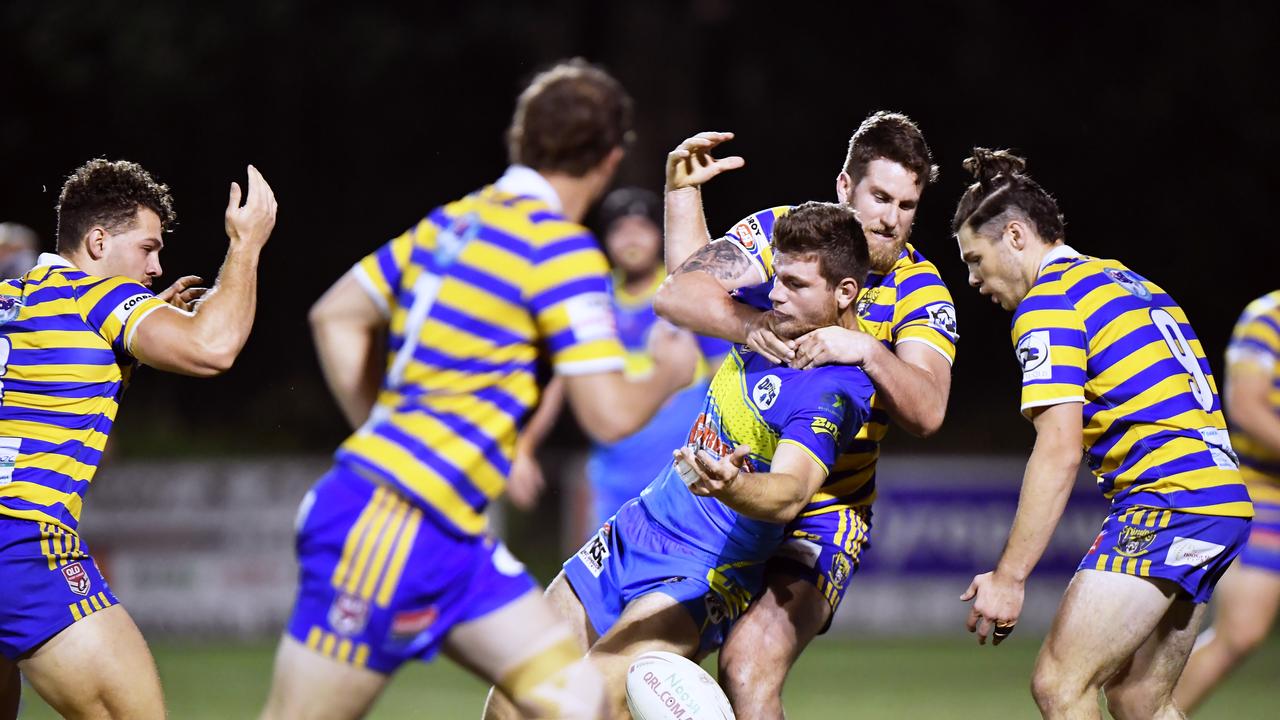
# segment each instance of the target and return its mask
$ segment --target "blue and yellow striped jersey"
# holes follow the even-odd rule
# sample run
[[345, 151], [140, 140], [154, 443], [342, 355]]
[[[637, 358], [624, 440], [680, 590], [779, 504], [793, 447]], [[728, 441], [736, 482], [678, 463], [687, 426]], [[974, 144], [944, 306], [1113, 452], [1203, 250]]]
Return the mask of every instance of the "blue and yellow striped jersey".
[[119, 400], [136, 362], [129, 351], [138, 326], [147, 315], [165, 304], [143, 285], [122, 277], [101, 278], [86, 274], [57, 255], [42, 254], [38, 265], [21, 278], [0, 282], [0, 516], [23, 518], [54, 525], [76, 533], [85, 495], [99, 463], [117, 411]]
[[1252, 517], [1253, 509], [1232, 453], [1217, 390], [1201, 346], [1183, 311], [1163, 289], [1116, 261], [1083, 256], [1065, 245], [1047, 254], [1038, 278], [1013, 315], [1012, 337], [1022, 372], [1022, 413], [1029, 414], [1035, 408], [1071, 402], [1083, 403], [1085, 457], [1113, 511], [1134, 505], [1209, 515]]
[[[1280, 416], [1280, 289], [1264, 295], [1248, 305], [1236, 324], [1227, 352], [1228, 377], [1236, 374], [1260, 373], [1271, 383], [1266, 402]], [[1237, 429], [1232, 429], [1231, 440], [1240, 461], [1241, 472], [1255, 500], [1280, 505], [1280, 453], [1265, 446]]]
[[534, 370], [542, 347], [558, 373], [566, 375], [623, 370], [624, 359], [611, 309], [607, 263], [590, 232], [562, 216], [555, 191], [533, 170], [515, 166], [495, 184], [432, 211], [426, 218], [358, 263], [353, 272], [389, 320], [387, 371], [371, 418], [338, 449], [337, 459], [393, 486], [462, 535], [477, 535], [485, 530], [484, 508], [504, 490], [518, 429], [539, 396]]
[[[804, 371], [773, 364], [750, 350], [735, 348], [712, 379], [700, 413], [693, 423], [687, 445], [705, 450], [715, 457], [725, 457], [741, 444], [751, 448], [745, 472], [769, 472], [778, 446], [787, 442], [801, 448], [818, 464], [830, 471], [868, 417], [874, 388], [860, 367], [827, 366]], [[671, 467], [642, 493], [641, 500], [653, 518], [690, 544], [710, 553], [762, 559], [773, 553], [783, 536], [783, 526], [741, 516], [717, 499], [690, 494], [675, 467]], [[749, 474], [739, 481], [751, 482]]]
[[[950, 294], [934, 265], [908, 244], [892, 268], [886, 274], [872, 273], [860, 293], [857, 309], [860, 329], [874, 336], [891, 350], [903, 343], [919, 342], [935, 350], [953, 363], [958, 339], [955, 308]], [[881, 400], [873, 398], [870, 417], [837, 463], [826, 484], [801, 515], [813, 515], [872, 504], [875, 496], [875, 473], [881, 442], [888, 432], [889, 418]], [[739, 299], [765, 311], [772, 306], [768, 298], [774, 276], [772, 238], [774, 222], [791, 210], [791, 206], [778, 206], [751, 215], [739, 222], [719, 241], [730, 242], [747, 255], [762, 280], [761, 284], [744, 288], [736, 293]]]

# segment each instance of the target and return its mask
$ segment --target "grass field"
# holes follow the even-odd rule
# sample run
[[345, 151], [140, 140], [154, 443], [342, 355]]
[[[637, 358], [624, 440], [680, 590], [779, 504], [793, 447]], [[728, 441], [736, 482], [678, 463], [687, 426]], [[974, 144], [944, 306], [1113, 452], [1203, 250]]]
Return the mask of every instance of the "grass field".
[[[939, 640], [818, 640], [800, 660], [788, 685], [785, 700], [791, 720], [842, 718], [853, 720], [924, 718], [1031, 718], [1037, 716], [1026, 686], [1038, 642], [1034, 637], [1016, 638], [998, 648], [978, 647], [966, 638]], [[154, 649], [164, 682], [171, 716], [177, 720], [224, 720], [255, 717], [266, 694], [273, 648], [265, 645], [216, 647], [157, 643]], [[399, 674], [370, 716], [377, 720], [478, 718], [485, 690], [481, 683], [443, 660], [430, 666], [412, 665]], [[1280, 638], [1273, 638], [1195, 717], [1243, 720], [1278, 717], [1280, 704]], [[21, 719], [38, 720], [57, 716], [28, 689]]]

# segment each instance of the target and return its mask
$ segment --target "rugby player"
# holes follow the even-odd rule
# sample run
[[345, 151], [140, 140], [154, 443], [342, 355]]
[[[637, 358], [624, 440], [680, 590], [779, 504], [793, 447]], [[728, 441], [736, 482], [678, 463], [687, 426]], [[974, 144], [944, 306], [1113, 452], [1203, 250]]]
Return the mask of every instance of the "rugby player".
[[1012, 338], [1022, 373], [1022, 414], [1035, 425], [1036, 442], [1026, 468], [1013, 527], [995, 570], [976, 576], [961, 598], [974, 601], [966, 623], [982, 644], [991, 633], [997, 643], [1011, 632], [1021, 611], [1026, 580], [1058, 524], [1083, 454], [1111, 510], [1071, 581], [1036, 662], [1031, 689], [1042, 714], [1049, 718], [1099, 717], [1097, 691], [1104, 688], [1110, 713], [1119, 718], [1180, 718], [1171, 693], [1186, 660], [1212, 589], [1246, 540], [1254, 511], [1230, 446], [1216, 388], [1200, 344], [1181, 307], [1159, 286], [1117, 261], [1085, 256], [1064, 243], [1064, 221], [1055, 200], [1025, 173], [1025, 162], [1015, 155], [978, 148], [964, 166], [977, 178], [960, 200], [953, 221], [961, 257], [968, 267], [970, 284], [1013, 315]]
[[[643, 377], [652, 371], [654, 359], [649, 349], [649, 337], [661, 321], [653, 311], [652, 298], [667, 275], [662, 258], [662, 203], [657, 193], [641, 188], [620, 188], [611, 192], [602, 202], [599, 213], [605, 249], [612, 266], [612, 306], [618, 321], [619, 337], [627, 354], [627, 377]], [[690, 419], [698, 414], [711, 377], [730, 348], [728, 343], [719, 339], [699, 337], [700, 356], [695, 382], [674, 395], [644, 428], [614, 443], [593, 443], [586, 466], [593, 512], [584, 526], [582, 519], [575, 519], [574, 547], [585, 539], [585, 528], [598, 529], [623, 503], [637, 496], [670, 461], [668, 450], [681, 444], [687, 435]], [[541, 476], [533, 455], [563, 407], [563, 394], [550, 387], [519, 443], [508, 494], [515, 500], [519, 487], [522, 507], [529, 508], [541, 487]], [[518, 477], [516, 467], [529, 469]]]
[[781, 692], [787, 673], [808, 643], [828, 627], [858, 565], [849, 539], [868, 531], [879, 448], [891, 418], [913, 435], [928, 436], [940, 428], [946, 409], [957, 337], [953, 299], [933, 266], [908, 242], [920, 198], [927, 185], [938, 177], [926, 142], [915, 123], [900, 113], [877, 112], [866, 119], [853, 135], [836, 186], [836, 197], [859, 213], [870, 254], [871, 272], [857, 304], [857, 328], [825, 327], [794, 340], [783, 341], [773, 329], [774, 317], [763, 300], [774, 277], [772, 237], [774, 223], [790, 209], [778, 206], [746, 217], [721, 238], [709, 243], [701, 207], [700, 186], [722, 172], [743, 166], [741, 157], [714, 158], [711, 151], [733, 136], [729, 133], [702, 133], [683, 142], [668, 156], [666, 202], [666, 263], [673, 273], [654, 301], [660, 315], [694, 332], [745, 343], [768, 358], [802, 369], [829, 362], [861, 366], [877, 389], [870, 418], [812, 500], [787, 529], [788, 541], [769, 565], [766, 590], [734, 628], [719, 656], [721, 681], [741, 718], [782, 718]]
[[1237, 323], [1227, 352], [1225, 409], [1232, 429], [1231, 440], [1240, 461], [1241, 470], [1255, 507], [1255, 519], [1248, 541], [1237, 562], [1227, 571], [1215, 592], [1213, 625], [1197, 642], [1173, 694], [1178, 706], [1188, 713], [1195, 709], [1219, 683], [1266, 639], [1280, 608], [1280, 291], [1273, 291], [1249, 304]]
[[70, 174], [59, 196], [56, 254], [40, 254], [36, 266], [21, 277], [0, 284], [0, 717], [16, 717], [21, 673], [58, 714], [74, 718], [163, 718], [166, 712], [154, 662], [139, 630], [106, 583], [78, 530], [85, 495], [100, 461], [123, 392], [139, 362], [161, 370], [196, 376], [214, 376], [229, 369], [247, 340], [255, 313], [258, 258], [276, 220], [276, 201], [264, 178], [250, 165], [244, 206], [240, 186], [232, 182], [224, 223], [230, 247], [213, 289], [207, 295], [193, 285], [200, 279], [188, 275], [156, 297], [149, 287], [162, 272], [159, 257], [174, 216], [169, 190], [135, 162], [98, 160], [88, 162]]
[[[751, 350], [736, 347], [715, 375], [685, 445], [676, 451], [676, 459], [638, 497], [626, 503], [566, 565], [547, 592], [553, 604], [575, 625], [582, 650], [605, 674], [610, 710], [626, 718], [625, 685], [629, 664], [639, 653], [664, 649], [696, 660], [720, 646], [729, 627], [761, 589], [765, 562], [784, 539], [784, 526], [808, 503], [870, 413], [871, 385], [862, 369], [838, 364], [806, 372], [778, 364]], [[868, 269], [866, 245], [854, 211], [839, 204], [807, 203], [776, 224], [777, 281], [770, 293], [777, 331], [787, 339], [827, 325], [857, 326], [856, 299]], [[866, 538], [862, 522], [849, 529], [854, 562]], [[495, 701], [487, 717], [512, 717]]]
[[[582, 426], [598, 440], [613, 441], [643, 426], [670, 394], [691, 381], [696, 347], [688, 334], [666, 333], [659, 337], [654, 372], [643, 381], [628, 381], [610, 307], [606, 259], [580, 220], [609, 184], [632, 131], [631, 100], [613, 76], [581, 60], [572, 60], [540, 73], [520, 95], [507, 136], [511, 166], [495, 183], [430, 212], [420, 223], [365, 258], [334, 284], [310, 311], [322, 371], [347, 419], [358, 429], [336, 452], [334, 466], [307, 495], [298, 517], [299, 588], [295, 607], [280, 646], [264, 718], [354, 718], [364, 715], [396, 669], [409, 660], [429, 660], [442, 648], [464, 666], [505, 690], [526, 716], [587, 718], [599, 716], [602, 687], [564, 622], [558, 620], [527, 571], [487, 530], [484, 510], [503, 490], [519, 428], [539, 394], [534, 368], [544, 347]], [[377, 341], [386, 332], [385, 353]]]

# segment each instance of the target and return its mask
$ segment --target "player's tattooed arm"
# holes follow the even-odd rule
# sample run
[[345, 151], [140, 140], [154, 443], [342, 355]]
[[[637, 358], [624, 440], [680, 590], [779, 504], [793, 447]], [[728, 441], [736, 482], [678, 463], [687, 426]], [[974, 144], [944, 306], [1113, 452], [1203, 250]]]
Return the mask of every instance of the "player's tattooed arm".
[[696, 272], [704, 272], [719, 280], [727, 292], [747, 285], [759, 279], [749, 258], [728, 240], [718, 240], [705, 245], [696, 251], [678, 268], [674, 271], [674, 275]]

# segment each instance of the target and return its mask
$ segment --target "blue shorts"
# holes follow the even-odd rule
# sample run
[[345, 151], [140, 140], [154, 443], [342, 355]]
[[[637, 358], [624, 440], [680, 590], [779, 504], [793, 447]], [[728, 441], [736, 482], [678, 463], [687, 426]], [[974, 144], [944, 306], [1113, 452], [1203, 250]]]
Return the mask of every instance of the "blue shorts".
[[[829, 603], [833, 616], [850, 585], [850, 580], [858, 569], [863, 551], [870, 546], [871, 516], [870, 506], [841, 509], [815, 515], [798, 517], [786, 527], [786, 539], [768, 563], [769, 573], [784, 573], [813, 584]], [[830, 618], [821, 632], [825, 632], [830, 624]]]
[[1101, 531], [1076, 570], [1096, 570], [1167, 579], [1179, 585], [1194, 603], [1203, 603], [1209, 600], [1216, 584], [1244, 545], [1252, 522], [1247, 518], [1205, 515], [1137, 506], [1130, 506], [1112, 512], [1105, 520]]
[[610, 630], [630, 602], [648, 593], [661, 592], [677, 600], [690, 614], [700, 631], [700, 651], [706, 653], [721, 647], [731, 625], [763, 587], [763, 565], [759, 563], [734, 563], [697, 550], [666, 531], [653, 520], [639, 499], [633, 499], [622, 506], [578, 552], [564, 563], [565, 573], [597, 633], [602, 636]]
[[295, 639], [326, 656], [359, 667], [390, 674], [408, 659], [431, 660], [453, 626], [485, 616], [538, 587], [535, 581], [499, 540], [485, 536], [462, 539], [444, 530], [432, 518], [391, 488], [371, 481], [339, 464], [317, 482], [299, 508], [297, 548], [300, 569], [298, 597], [286, 631]]
[[57, 526], [26, 519], [0, 517], [0, 654], [12, 661], [19, 660], [65, 628], [95, 612], [118, 602], [78, 534]]
[[1239, 556], [1242, 564], [1280, 574], [1280, 504], [1254, 499], [1255, 516], [1249, 538], [1245, 548]]

